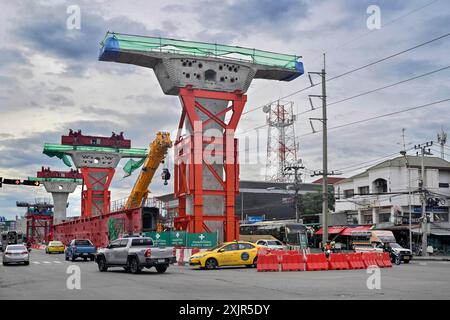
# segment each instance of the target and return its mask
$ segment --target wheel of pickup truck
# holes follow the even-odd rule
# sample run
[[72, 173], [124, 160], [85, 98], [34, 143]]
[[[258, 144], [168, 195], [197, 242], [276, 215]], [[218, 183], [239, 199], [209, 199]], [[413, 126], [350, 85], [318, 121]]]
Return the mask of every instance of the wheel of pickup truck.
[[93, 257], [92, 255], [90, 258], [90, 261], [94, 261], [95, 259], [94, 255]]
[[83, 260], [86, 262], [88, 258], [89, 257], [83, 257]]
[[75, 255], [72, 255], [71, 260], [73, 263], [76, 259]]
[[98, 267], [100, 272], [104, 272], [107, 271], [108, 267], [107, 266], [105, 257], [101, 256], [99, 257], [98, 257], [97, 261]]
[[65, 255], [65, 260], [68, 261], [69, 261], [69, 256], [67, 255]]
[[137, 258], [135, 257], [131, 257], [129, 261], [129, 265], [131, 273], [136, 274], [140, 273], [142, 269], [139, 265], [139, 262]]
[[156, 265], [155, 267], [158, 273], [163, 273], [167, 270], [168, 266], [166, 265]]
[[206, 260], [205, 264], [205, 268], [208, 270], [210, 270], [215, 269], [218, 265], [217, 260], [213, 258], [208, 258], [210, 259]]

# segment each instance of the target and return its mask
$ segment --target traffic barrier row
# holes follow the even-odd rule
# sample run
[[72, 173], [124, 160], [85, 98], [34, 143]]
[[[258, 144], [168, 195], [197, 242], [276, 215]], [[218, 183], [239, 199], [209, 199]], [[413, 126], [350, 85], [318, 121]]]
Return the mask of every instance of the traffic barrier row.
[[328, 261], [325, 254], [321, 253], [322, 254], [310, 254], [306, 256], [306, 270], [309, 271], [328, 270], [329, 266]]
[[364, 261], [363, 261], [361, 253], [349, 253], [347, 256], [350, 269], [365, 269], [366, 267]]
[[279, 271], [281, 266], [281, 271], [306, 271], [334, 270], [364, 269], [373, 266], [382, 268], [387, 267], [392, 267], [389, 253], [385, 252], [381, 253], [374, 252], [354, 253], [331, 253], [327, 259], [325, 253], [315, 254], [309, 254], [303, 255], [296, 251], [274, 251], [267, 250], [258, 252], [258, 256], [257, 271]]
[[297, 253], [295, 254], [290, 253], [282, 256], [281, 267], [281, 271], [304, 271], [305, 269], [305, 263], [303, 255], [301, 255]]
[[331, 270], [346, 270], [350, 268], [347, 255], [342, 253], [337, 253], [333, 254], [330, 254], [328, 262], [329, 262], [329, 266]]

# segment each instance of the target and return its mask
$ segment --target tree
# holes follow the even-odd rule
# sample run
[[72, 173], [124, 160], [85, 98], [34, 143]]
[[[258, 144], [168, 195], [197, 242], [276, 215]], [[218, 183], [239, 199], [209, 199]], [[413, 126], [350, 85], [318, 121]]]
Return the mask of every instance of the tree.
[[[303, 195], [299, 195], [298, 203], [300, 215], [308, 215], [320, 213], [322, 212], [322, 193], [321, 188], [315, 192], [309, 192]], [[329, 210], [334, 211], [335, 203], [334, 193], [332, 185], [330, 186], [328, 196], [328, 206]]]

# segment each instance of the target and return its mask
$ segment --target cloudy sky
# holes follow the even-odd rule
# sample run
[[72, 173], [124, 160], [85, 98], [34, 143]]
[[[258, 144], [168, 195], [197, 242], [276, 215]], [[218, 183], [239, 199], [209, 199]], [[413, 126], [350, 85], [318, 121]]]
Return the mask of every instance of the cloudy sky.
[[[450, 3], [445, 0], [378, 1], [348, 0], [334, 1], [266, 0], [144, 1], [2, 1], [0, 7], [0, 176], [7, 178], [25, 178], [34, 174], [43, 165], [56, 169], [66, 169], [61, 161], [42, 155], [43, 142], [59, 142], [60, 136], [72, 128], [94, 135], [110, 135], [112, 131], [124, 131], [135, 147], [146, 147], [158, 130], [175, 131], [180, 113], [179, 98], [163, 94], [151, 69], [97, 61], [99, 45], [107, 30], [125, 33], [221, 43], [301, 55], [306, 71], [319, 71], [322, 67], [322, 53], [326, 53], [328, 77], [332, 77], [449, 33], [450, 27]], [[329, 131], [329, 168], [349, 176], [401, 149], [403, 127], [407, 145], [435, 139], [439, 129], [449, 130], [450, 105], [448, 101], [422, 108]], [[327, 83], [328, 103], [332, 103], [352, 96], [441, 69], [450, 66], [450, 36]], [[389, 88], [328, 106], [329, 128], [450, 98], [449, 68]], [[239, 137], [251, 136], [248, 148], [241, 142], [241, 154], [248, 152], [253, 162], [242, 167], [241, 179], [264, 179], [267, 127], [251, 130], [265, 124], [265, 114], [258, 107], [309, 86], [308, 76], [303, 76], [291, 82], [254, 81], [248, 93], [247, 110], [257, 109], [244, 115], [239, 126]], [[311, 134], [309, 117], [321, 117], [321, 109], [303, 114], [309, 108], [308, 95], [321, 93], [318, 86], [291, 96], [285, 100], [294, 102], [295, 113], [299, 113], [295, 128], [302, 161], [308, 170], [321, 169], [321, 133]], [[4, 186], [0, 191], [0, 215], [11, 218], [23, 211], [15, 207], [15, 200], [32, 200], [38, 197], [48, 197], [43, 188]], [[113, 199], [126, 198], [136, 176], [123, 180], [120, 167], [111, 187]], [[81, 11], [81, 28], [69, 30], [66, 25], [68, 5], [78, 5]], [[374, 3], [380, 7], [381, 29], [369, 30], [367, 8]], [[80, 215], [80, 189], [69, 198], [69, 215]], [[173, 185], [165, 186], [157, 178], [150, 188], [156, 195], [171, 192]], [[255, 147], [256, 131], [260, 137], [259, 164], [254, 160], [258, 151]], [[306, 181], [311, 180], [307, 170]]]

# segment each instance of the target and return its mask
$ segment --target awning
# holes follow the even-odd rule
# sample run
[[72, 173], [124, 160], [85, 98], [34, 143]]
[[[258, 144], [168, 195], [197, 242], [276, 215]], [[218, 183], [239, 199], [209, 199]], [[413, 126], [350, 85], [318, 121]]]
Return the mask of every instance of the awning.
[[370, 225], [361, 225], [363, 226], [347, 227], [346, 227], [344, 231], [340, 233], [340, 235], [345, 236], [351, 236], [352, 232], [355, 231], [367, 231], [371, 229], [373, 227]]
[[[328, 227], [328, 234], [340, 234], [345, 228], [346, 227]], [[316, 234], [321, 235], [323, 232], [323, 228], [320, 228], [316, 233]]]

